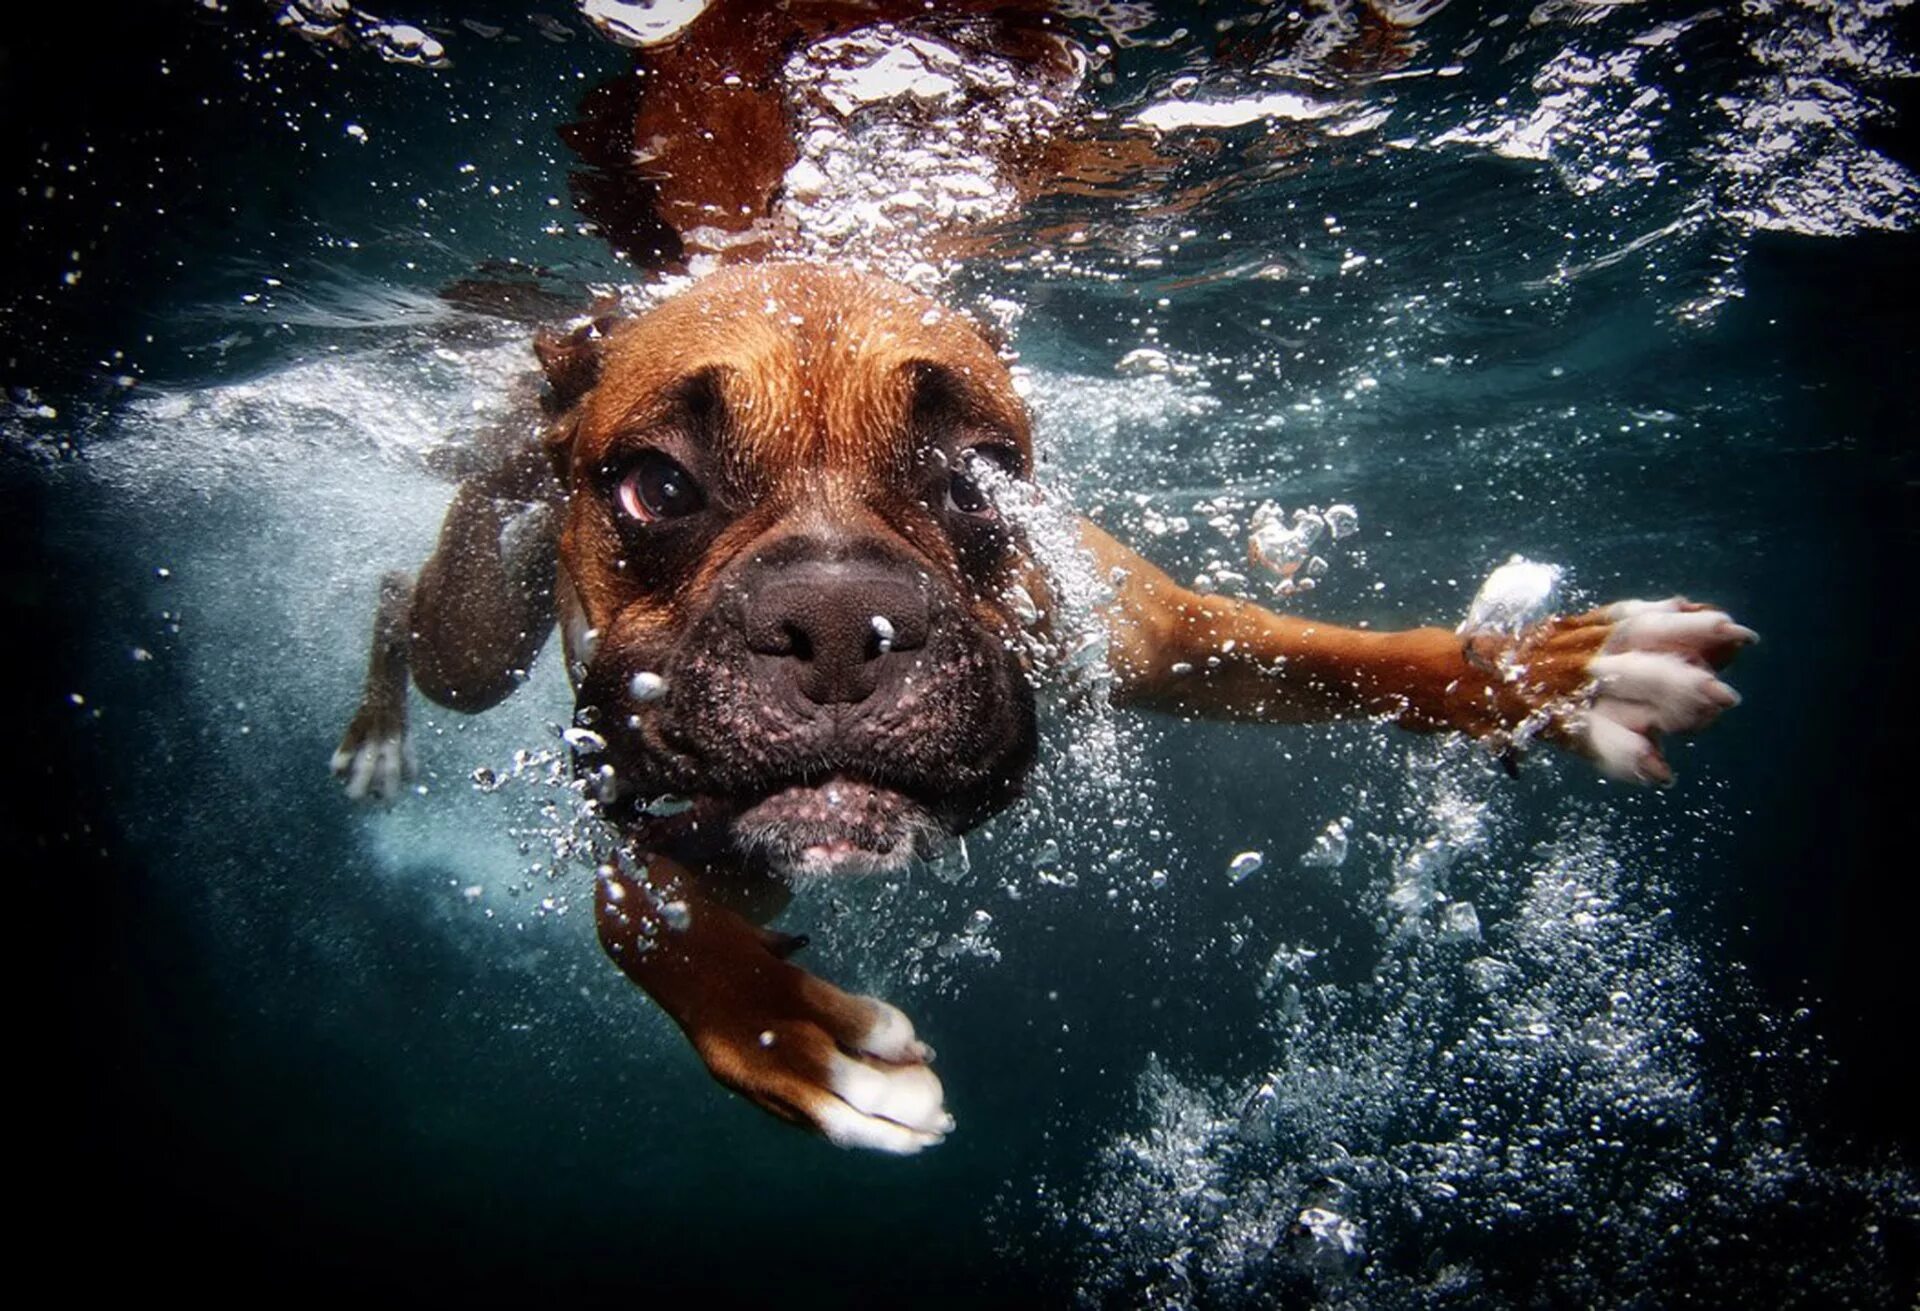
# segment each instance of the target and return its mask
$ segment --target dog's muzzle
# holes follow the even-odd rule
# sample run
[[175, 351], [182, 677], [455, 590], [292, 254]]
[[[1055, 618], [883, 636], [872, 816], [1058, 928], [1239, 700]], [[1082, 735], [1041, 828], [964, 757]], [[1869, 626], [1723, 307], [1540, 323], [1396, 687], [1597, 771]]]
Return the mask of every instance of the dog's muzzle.
[[[617, 635], [603, 642], [581, 687], [582, 703], [598, 707], [622, 794], [632, 798], [638, 822], [665, 846], [701, 843], [716, 857], [728, 849], [780, 873], [847, 873], [896, 869], [972, 826], [1016, 797], [1034, 752], [1034, 704], [1025, 676], [999, 631], [932, 563], [887, 542], [793, 536], [762, 543], [713, 584], [712, 602], [677, 634], [651, 633], [660, 646], [621, 648]], [[635, 673], [657, 671], [665, 690], [644, 701], [632, 692]], [[648, 806], [660, 797], [686, 798], [691, 808]]]

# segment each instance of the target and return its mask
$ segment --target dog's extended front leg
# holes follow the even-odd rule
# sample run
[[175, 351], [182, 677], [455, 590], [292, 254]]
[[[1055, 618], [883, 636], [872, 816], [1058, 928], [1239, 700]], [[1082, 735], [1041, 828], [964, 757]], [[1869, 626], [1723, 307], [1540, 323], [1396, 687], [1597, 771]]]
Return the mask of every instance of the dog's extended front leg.
[[1247, 601], [1194, 593], [1096, 527], [1085, 523], [1082, 540], [1116, 590], [1107, 612], [1116, 701], [1196, 717], [1283, 723], [1378, 715], [1414, 730], [1464, 731], [1510, 753], [1535, 736], [1585, 755], [1612, 778], [1664, 784], [1673, 776], [1657, 745], [1662, 734], [1704, 729], [1739, 698], [1716, 674], [1756, 637], [1719, 609], [1675, 598], [1654, 602], [1624, 601], [1576, 615], [1554, 615], [1515, 635], [1488, 641], [1474, 659], [1460, 635], [1442, 628], [1378, 631], [1354, 629], [1270, 612]]
[[785, 959], [805, 941], [762, 928], [698, 893], [692, 876], [666, 858], [648, 857], [639, 875], [603, 869], [597, 890], [596, 915], [601, 942], [611, 959], [676, 1021], [716, 1080], [782, 1119], [810, 1128], [838, 1145], [907, 1154], [938, 1144], [953, 1127], [940, 1082], [929, 1067], [933, 1054], [901, 1011], [877, 998], [848, 994]]

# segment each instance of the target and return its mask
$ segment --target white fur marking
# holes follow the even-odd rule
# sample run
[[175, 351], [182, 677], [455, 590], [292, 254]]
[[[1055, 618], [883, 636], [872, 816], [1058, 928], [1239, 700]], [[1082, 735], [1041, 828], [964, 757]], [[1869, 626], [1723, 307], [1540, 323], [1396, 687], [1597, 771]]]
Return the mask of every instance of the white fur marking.
[[942, 1141], [942, 1135], [912, 1129], [889, 1120], [866, 1116], [838, 1098], [828, 1097], [812, 1110], [821, 1131], [828, 1140], [838, 1146], [850, 1148], [858, 1147], [909, 1156]]
[[829, 1060], [829, 1088], [845, 1102], [864, 1114], [880, 1117], [928, 1134], [943, 1135], [953, 1127], [953, 1120], [944, 1108], [943, 1090], [938, 1079], [926, 1065], [913, 1064], [880, 1069], [835, 1052]]

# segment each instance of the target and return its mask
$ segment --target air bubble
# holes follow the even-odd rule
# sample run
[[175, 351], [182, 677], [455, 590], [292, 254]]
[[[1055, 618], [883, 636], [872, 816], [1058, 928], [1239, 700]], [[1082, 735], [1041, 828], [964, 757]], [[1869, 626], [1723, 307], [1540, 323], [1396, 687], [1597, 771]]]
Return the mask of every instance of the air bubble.
[[1341, 867], [1346, 860], [1349, 852], [1349, 841], [1348, 830], [1352, 822], [1350, 818], [1343, 817], [1331, 821], [1302, 855], [1299, 862], [1304, 868], [1329, 869]]
[[590, 729], [576, 727], [565, 730], [562, 735], [568, 746], [577, 753], [587, 755], [603, 752], [607, 746], [606, 739], [598, 733]]

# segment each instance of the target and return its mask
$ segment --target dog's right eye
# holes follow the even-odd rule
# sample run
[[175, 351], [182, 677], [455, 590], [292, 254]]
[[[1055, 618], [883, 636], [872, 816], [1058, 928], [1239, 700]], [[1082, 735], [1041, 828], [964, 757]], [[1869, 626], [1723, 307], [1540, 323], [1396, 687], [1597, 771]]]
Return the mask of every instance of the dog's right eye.
[[616, 498], [621, 510], [635, 522], [646, 523], [689, 515], [702, 508], [706, 502], [698, 484], [684, 467], [656, 449], [642, 453], [617, 484]]

